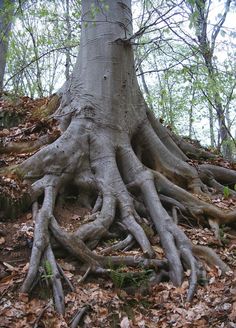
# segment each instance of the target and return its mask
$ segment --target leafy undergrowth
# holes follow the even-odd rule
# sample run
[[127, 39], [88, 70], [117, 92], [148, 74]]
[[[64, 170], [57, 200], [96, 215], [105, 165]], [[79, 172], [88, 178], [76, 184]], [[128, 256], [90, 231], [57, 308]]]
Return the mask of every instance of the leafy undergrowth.
[[[216, 239], [212, 231], [205, 227], [190, 223], [179, 224], [194, 244], [206, 245], [214, 249], [233, 271], [224, 276], [218, 268], [205, 265], [208, 282], [205, 286], [200, 286], [192, 303], [185, 303], [188, 285], [187, 276], [181, 287], [177, 288], [168, 282], [153, 286], [148, 286], [147, 279], [149, 272], [145, 272], [139, 279], [127, 279], [126, 267], [112, 268], [113, 272], [110, 278], [92, 275], [88, 275], [86, 279], [81, 282], [82, 272], [80, 263], [61, 250], [60, 247], [55, 248], [59, 264], [76, 290], [72, 293], [64, 281], [66, 308], [66, 317], [59, 316], [53, 308], [47, 274], [42, 272], [37, 285], [30, 295], [20, 294], [19, 289], [26, 274], [33, 240], [34, 224], [30, 210], [13, 220], [3, 219], [0, 225], [0, 327], [25, 327], [42, 327], [46, 328], [63, 327], [70, 327], [70, 322], [80, 309], [87, 307], [80, 326], [85, 328], [100, 327], [119, 327], [123, 328], [134, 327], [145, 328], [164, 327], [236, 327], [236, 232], [230, 227], [220, 227], [221, 243]], [[53, 120], [48, 120], [32, 114], [40, 107], [47, 103], [48, 99], [34, 101], [24, 97], [20, 101], [24, 109], [23, 118], [17, 127], [4, 128], [0, 132], [3, 143], [29, 141], [35, 140], [44, 134], [57, 133], [58, 129]], [[73, 231], [87, 221], [93, 220], [94, 216], [79, 204], [79, 199], [71, 198], [57, 206], [55, 213], [59, 223], [68, 231]], [[20, 197], [27, 187], [15, 176], [8, 173], [1, 176], [1, 192], [11, 197]], [[17, 164], [33, 153], [5, 153], [1, 158], [1, 167]], [[214, 202], [219, 206], [223, 208], [235, 207], [235, 199], [216, 195]], [[164, 256], [162, 248], [157, 244], [158, 237], [153, 235], [153, 247], [160, 258]], [[137, 247], [128, 252], [113, 252], [112, 255], [142, 255]], [[115, 239], [104, 241], [97, 250], [100, 251], [116, 243]], [[0, 109], [8, 106], [12, 111], [16, 110], [11, 102], [0, 101]], [[234, 168], [232, 164], [217, 158], [217, 164]], [[198, 165], [196, 160], [193, 165]]]

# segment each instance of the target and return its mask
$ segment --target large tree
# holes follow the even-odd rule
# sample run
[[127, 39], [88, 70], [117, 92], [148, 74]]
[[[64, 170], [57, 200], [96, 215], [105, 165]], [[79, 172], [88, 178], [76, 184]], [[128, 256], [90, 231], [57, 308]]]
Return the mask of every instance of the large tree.
[[[199, 260], [195, 257], [197, 248], [192, 246], [190, 241], [177, 224], [178, 217], [187, 217], [204, 222], [227, 223], [235, 221], [236, 211], [224, 211], [203, 200], [205, 193], [210, 200], [212, 188], [222, 191], [224, 185], [236, 183], [236, 172], [212, 165], [191, 166], [185, 153], [192, 153], [207, 157], [212, 155], [196, 149], [182, 141], [161, 125], [146, 105], [138, 84], [134, 66], [132, 19], [130, 0], [82, 0], [82, 25], [80, 51], [72, 75], [61, 90], [61, 104], [55, 115], [61, 122], [63, 133], [56, 141], [42, 149], [15, 169], [31, 184], [31, 195], [35, 225], [34, 239], [28, 274], [22, 287], [22, 292], [29, 292], [34, 284], [42, 262], [47, 260], [50, 264], [56, 308], [59, 312], [64, 313], [64, 300], [63, 291], [52, 246], [52, 240], [56, 240], [63, 247], [84, 263], [85, 269], [89, 268], [93, 272], [108, 272], [107, 268], [116, 265], [142, 266], [153, 269], [152, 283], [160, 281], [163, 277], [168, 278], [176, 285], [181, 285], [185, 270], [191, 269], [189, 289], [187, 299], [191, 300], [196, 289], [197, 282], [203, 273]], [[60, 227], [54, 215], [56, 200], [72, 190], [83, 198], [86, 203], [93, 206], [94, 220], [79, 227], [77, 231], [69, 233]], [[131, 256], [105, 256], [93, 251], [101, 239], [110, 235], [110, 227], [118, 227], [115, 232], [124, 236], [124, 231], [128, 237], [116, 247], [125, 247], [133, 238], [140, 246], [144, 255], [138, 258]], [[167, 260], [158, 259], [148, 237], [147, 225], [153, 226], [158, 235]], [[200, 252], [206, 251], [201, 247]]]

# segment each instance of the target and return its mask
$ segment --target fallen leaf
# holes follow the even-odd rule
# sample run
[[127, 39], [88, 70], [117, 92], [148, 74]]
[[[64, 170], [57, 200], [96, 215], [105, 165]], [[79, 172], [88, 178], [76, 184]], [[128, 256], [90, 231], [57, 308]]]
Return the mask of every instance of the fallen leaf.
[[0, 237], [0, 245], [4, 244], [5, 242], [5, 238], [4, 237]]
[[9, 269], [7, 270], [14, 271], [16, 270], [16, 268], [9, 264], [5, 262], [3, 262], [4, 266], [5, 266]]
[[22, 302], [27, 303], [29, 300], [29, 295], [26, 293], [19, 293], [19, 297]]
[[232, 306], [232, 310], [229, 316], [229, 319], [235, 322], [236, 320], [236, 302], [234, 302]]
[[123, 328], [130, 328], [130, 325], [128, 317], [124, 317], [120, 323], [120, 327]]

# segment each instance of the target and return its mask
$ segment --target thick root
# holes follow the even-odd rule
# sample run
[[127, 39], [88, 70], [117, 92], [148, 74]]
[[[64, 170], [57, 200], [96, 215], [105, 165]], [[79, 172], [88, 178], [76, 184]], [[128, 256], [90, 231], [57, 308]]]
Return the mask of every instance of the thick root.
[[[207, 253], [207, 259], [213, 258], [222, 271], [229, 270], [220, 260], [204, 249], [194, 246], [178, 226], [178, 216], [207, 219], [217, 218], [221, 222], [234, 222], [235, 212], [225, 213], [212, 205], [206, 203], [182, 188], [203, 194], [207, 187], [201, 180], [197, 171], [185, 162], [185, 155], [174, 146], [173, 139], [160, 127], [146, 122], [139, 131], [142, 137], [141, 147], [135, 154], [135, 145], [131, 145], [129, 136], [117, 128], [111, 140], [110, 128], [98, 128], [95, 134], [91, 133], [91, 121], [84, 118], [72, 120], [68, 128], [59, 139], [22, 164], [21, 168], [27, 179], [37, 179], [32, 185], [32, 199], [36, 202], [43, 194], [44, 198], [40, 209], [34, 206], [35, 231], [33, 248], [28, 273], [22, 288], [22, 292], [29, 292], [37, 280], [41, 267], [45, 262], [50, 264], [51, 272], [50, 279], [53, 290], [55, 306], [59, 313], [64, 313], [64, 298], [61, 280], [63, 272], [57, 264], [49, 241], [53, 235], [58, 243], [83, 264], [84, 278], [91, 272], [102, 274], [108, 273], [111, 267], [123, 265], [153, 269], [152, 283], [159, 283], [162, 278], [169, 279], [178, 287], [182, 284], [185, 270], [190, 270], [188, 300], [192, 299], [196, 290], [198, 281], [205, 275], [198, 258]], [[81, 193], [86, 193], [85, 200], [89, 207], [93, 207], [92, 221], [80, 226], [78, 230], [70, 234], [59, 226], [53, 212], [57, 194], [63, 195], [71, 184]], [[112, 235], [109, 230], [116, 225], [122, 227], [124, 240], [104, 250], [99, 254], [92, 251], [102, 239]], [[155, 227], [167, 259], [158, 259], [149, 239], [146, 227]], [[105, 256], [113, 251], [130, 249], [134, 244], [139, 245], [144, 256]], [[147, 150], [142, 149], [145, 144], [150, 152], [151, 161], [146, 159]], [[161, 152], [162, 156], [155, 155]], [[72, 290], [72, 285], [67, 281]], [[139, 215], [145, 215], [144, 219]]]
[[191, 271], [189, 292], [188, 295], [188, 300], [191, 299], [195, 291], [197, 285], [198, 275], [199, 275], [197, 262], [192, 254], [191, 243], [182, 231], [173, 221], [163, 207], [157, 194], [152, 173], [148, 170], [144, 168], [130, 147], [120, 149], [121, 162], [126, 163], [127, 169], [124, 165], [122, 171], [125, 180], [129, 183], [131, 182], [139, 187], [143, 197], [145, 205], [149, 209], [149, 213], [160, 239], [167, 258], [169, 262], [169, 275], [172, 282], [177, 286], [181, 285], [183, 278], [183, 271], [184, 273], [183, 262]]
[[193, 253], [195, 256], [200, 258], [204, 260], [207, 264], [211, 266], [213, 265], [219, 267], [223, 274], [224, 273], [231, 271], [231, 270], [220, 258], [215, 252], [214, 250], [206, 246], [198, 245], [194, 245], [193, 248]]

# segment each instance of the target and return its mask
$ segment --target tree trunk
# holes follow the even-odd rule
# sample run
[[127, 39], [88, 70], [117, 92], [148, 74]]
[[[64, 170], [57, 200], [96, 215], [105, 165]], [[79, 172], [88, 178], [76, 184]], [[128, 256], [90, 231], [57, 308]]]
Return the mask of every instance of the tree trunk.
[[214, 127], [214, 120], [212, 106], [210, 103], [208, 107], [209, 111], [209, 122], [210, 134], [211, 146], [212, 148], [215, 147], [215, 142]]
[[3, 84], [5, 71], [8, 46], [9, 32], [10, 32], [13, 15], [13, 12], [15, 0], [0, 0], [0, 94], [3, 90]]
[[66, 59], [65, 70], [65, 74], [66, 80], [69, 80], [70, 74], [70, 68], [71, 62], [70, 53], [70, 49], [68, 45], [69, 44], [70, 44], [72, 36], [71, 24], [70, 19], [70, 7], [69, 0], [66, 0], [66, 19], [66, 23], [67, 41], [68, 43], [65, 51], [66, 53]]
[[[138, 86], [134, 65], [133, 50], [128, 38], [132, 36], [132, 20], [130, 0], [109, 0], [105, 1], [82, 0], [82, 29], [80, 50], [74, 70], [69, 81], [64, 85], [60, 107], [55, 116], [60, 120], [64, 132], [55, 142], [44, 148], [16, 168], [31, 184], [31, 196], [35, 221], [35, 234], [28, 274], [22, 287], [22, 292], [30, 291], [36, 278], [42, 258], [46, 259], [51, 263], [53, 280], [55, 305], [60, 314], [64, 312], [63, 292], [57, 271], [56, 261], [53, 254], [50, 239], [51, 234], [65, 248], [94, 272], [103, 272], [112, 265], [142, 266], [148, 268], [153, 268], [156, 282], [168, 276], [175, 285], [179, 285], [183, 282], [184, 270], [191, 269], [189, 290], [187, 298], [191, 300], [202, 272], [199, 262], [194, 256], [191, 243], [177, 224], [178, 214], [204, 221], [208, 219], [225, 223], [234, 221], [236, 213], [232, 211], [226, 213], [212, 205], [201, 200], [191, 193], [202, 194], [209, 191], [207, 184], [219, 189], [224, 187], [214, 179], [214, 173], [222, 179], [222, 174], [207, 165], [197, 170], [186, 162], [187, 157], [184, 153], [190, 149], [159, 123], [148, 109]], [[59, 226], [53, 213], [57, 195], [63, 196], [67, 188], [77, 190], [96, 215], [93, 221], [82, 225], [74, 233], [68, 233]], [[116, 227], [117, 235], [121, 228], [128, 238], [116, 247], [120, 248], [131, 240], [136, 240], [144, 254], [140, 258], [129, 256], [106, 256], [92, 251], [103, 237], [110, 235], [110, 226]], [[157, 259], [155, 252], [144, 229], [145, 224], [155, 228], [168, 261]], [[227, 176], [231, 182], [236, 180], [236, 172], [228, 170]], [[43, 201], [39, 210], [38, 199], [43, 196]], [[197, 151], [189, 146], [196, 156]], [[141, 219], [145, 216], [149, 221]]]
[[221, 99], [219, 91], [217, 89], [217, 72], [214, 66], [213, 58], [214, 54], [216, 39], [225, 21], [227, 15], [229, 11], [232, 0], [225, 0], [225, 8], [222, 17], [212, 30], [211, 35], [210, 41], [209, 41], [207, 29], [208, 23], [208, 18], [210, 7], [206, 1], [201, 0], [199, 1], [193, 2], [192, 13], [197, 14], [196, 27], [196, 34], [199, 44], [199, 49], [205, 63], [206, 68], [208, 73], [209, 87], [212, 91], [208, 91], [208, 99], [210, 99], [210, 105], [215, 109], [217, 117], [219, 128], [219, 132], [218, 136], [219, 142], [219, 146], [221, 149], [224, 157], [230, 159], [232, 156], [232, 152], [231, 148], [229, 144], [230, 136], [226, 123], [224, 107]]

